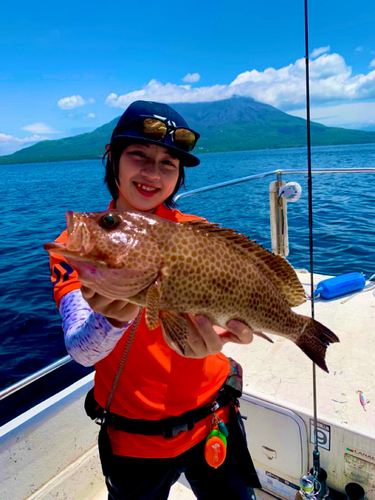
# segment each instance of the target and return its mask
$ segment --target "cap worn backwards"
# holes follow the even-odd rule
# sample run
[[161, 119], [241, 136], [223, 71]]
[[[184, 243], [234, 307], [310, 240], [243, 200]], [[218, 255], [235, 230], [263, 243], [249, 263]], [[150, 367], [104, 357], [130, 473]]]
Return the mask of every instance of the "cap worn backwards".
[[[189, 129], [188, 124], [179, 113], [166, 104], [148, 101], [134, 101], [126, 110], [120, 118], [113, 132], [110, 142], [122, 138], [130, 138], [142, 143], [152, 143], [167, 148], [170, 153], [181, 160], [182, 165], [189, 167], [197, 166], [200, 162], [197, 157], [182, 149], [175, 142], [173, 138], [173, 134], [166, 133], [162, 140], [158, 140], [148, 136], [142, 131], [141, 122], [141, 118], [147, 116], [160, 120], [173, 130], [179, 127]], [[200, 135], [193, 131], [197, 140]]]

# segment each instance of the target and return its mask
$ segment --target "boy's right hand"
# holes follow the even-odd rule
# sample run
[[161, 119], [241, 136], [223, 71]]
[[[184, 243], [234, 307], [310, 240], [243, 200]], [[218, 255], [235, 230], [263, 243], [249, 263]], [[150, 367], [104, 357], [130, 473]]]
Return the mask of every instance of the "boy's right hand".
[[106, 317], [111, 324], [116, 327], [121, 327], [126, 323], [135, 319], [139, 311], [139, 306], [122, 300], [114, 300], [99, 294], [87, 287], [82, 285], [81, 290], [82, 295], [93, 311]]

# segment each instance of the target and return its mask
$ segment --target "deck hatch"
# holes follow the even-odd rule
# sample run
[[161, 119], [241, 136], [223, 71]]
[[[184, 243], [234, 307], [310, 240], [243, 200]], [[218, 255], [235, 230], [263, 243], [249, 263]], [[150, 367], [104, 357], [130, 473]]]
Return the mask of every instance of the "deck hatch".
[[257, 466], [286, 478], [293, 478], [298, 481], [300, 477], [307, 470], [307, 435], [305, 423], [296, 413], [284, 408], [244, 394], [241, 400], [241, 414], [247, 416], [245, 422], [248, 444], [252, 457]]

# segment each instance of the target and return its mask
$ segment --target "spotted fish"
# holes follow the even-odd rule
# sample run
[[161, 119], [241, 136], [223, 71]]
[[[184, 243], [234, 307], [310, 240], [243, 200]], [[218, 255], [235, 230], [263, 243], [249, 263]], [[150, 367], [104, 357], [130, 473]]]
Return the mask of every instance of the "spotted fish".
[[244, 322], [254, 331], [263, 336], [267, 333], [279, 335], [293, 341], [309, 358], [326, 371], [325, 355], [328, 344], [340, 341], [335, 334], [318, 322], [295, 312], [290, 308], [302, 304], [307, 298], [294, 270], [284, 258], [275, 255], [236, 231], [198, 220], [176, 223], [161, 218], [155, 215], [133, 211], [109, 210], [105, 212], [87, 213], [67, 212], [68, 236], [66, 244], [46, 243], [45, 250], [63, 255], [77, 271], [81, 282], [98, 293], [113, 299], [122, 299], [146, 308], [146, 321], [149, 328], [154, 329], [161, 323], [166, 333], [179, 347], [183, 353], [188, 335], [188, 328], [185, 313], [205, 316], [214, 324], [223, 327], [232, 319]]

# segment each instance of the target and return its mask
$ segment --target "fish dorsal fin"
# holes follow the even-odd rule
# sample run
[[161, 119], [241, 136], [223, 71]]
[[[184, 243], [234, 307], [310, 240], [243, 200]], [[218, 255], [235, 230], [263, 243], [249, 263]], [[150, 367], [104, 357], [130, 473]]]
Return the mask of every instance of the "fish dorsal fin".
[[295, 271], [288, 261], [282, 257], [272, 253], [255, 242], [250, 240], [247, 236], [241, 234], [234, 230], [220, 227], [219, 224], [213, 224], [204, 222], [200, 221], [186, 221], [179, 223], [186, 227], [190, 227], [195, 230], [221, 241], [252, 261], [261, 271], [278, 289], [288, 303], [290, 307], [298, 306], [306, 301], [306, 296], [303, 287], [298, 278]]

